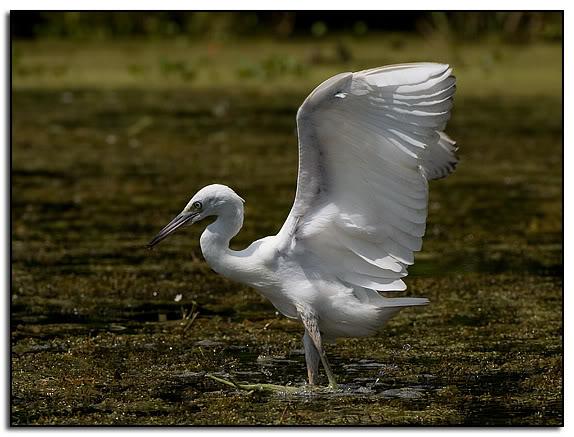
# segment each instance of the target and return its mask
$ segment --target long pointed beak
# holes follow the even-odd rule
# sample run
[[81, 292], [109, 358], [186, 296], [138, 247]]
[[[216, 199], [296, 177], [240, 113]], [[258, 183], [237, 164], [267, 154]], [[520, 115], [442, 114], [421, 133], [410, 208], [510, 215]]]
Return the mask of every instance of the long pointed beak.
[[194, 218], [198, 213], [183, 213], [183, 212], [179, 214], [166, 225], [147, 245], [148, 248], [151, 248], [166, 238], [171, 234]]

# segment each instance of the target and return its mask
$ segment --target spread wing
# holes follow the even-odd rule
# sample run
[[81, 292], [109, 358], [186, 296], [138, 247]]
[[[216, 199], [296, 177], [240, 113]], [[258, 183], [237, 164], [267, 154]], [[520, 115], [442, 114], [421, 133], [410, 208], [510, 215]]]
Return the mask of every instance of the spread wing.
[[449, 118], [455, 91], [455, 80], [448, 65], [429, 63], [418, 63], [384, 67], [353, 73], [343, 73], [326, 80], [310, 94], [298, 111], [297, 118], [299, 141], [299, 171], [296, 197], [288, 218], [277, 236], [280, 250], [287, 256], [304, 256], [309, 263], [349, 284], [381, 291], [403, 290], [407, 288], [401, 278], [407, 275], [406, 267], [414, 262], [413, 252], [420, 250], [427, 218], [428, 180], [446, 176], [453, 170], [457, 161], [454, 143], [443, 131]]

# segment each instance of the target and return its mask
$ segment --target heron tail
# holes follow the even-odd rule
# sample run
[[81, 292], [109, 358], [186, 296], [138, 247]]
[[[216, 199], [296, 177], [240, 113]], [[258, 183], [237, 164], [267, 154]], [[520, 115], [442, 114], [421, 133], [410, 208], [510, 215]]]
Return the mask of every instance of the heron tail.
[[378, 309], [378, 321], [380, 328], [390, 319], [395, 315], [402, 309], [413, 306], [427, 305], [430, 301], [426, 298], [384, 298], [383, 296], [384, 301], [380, 305]]

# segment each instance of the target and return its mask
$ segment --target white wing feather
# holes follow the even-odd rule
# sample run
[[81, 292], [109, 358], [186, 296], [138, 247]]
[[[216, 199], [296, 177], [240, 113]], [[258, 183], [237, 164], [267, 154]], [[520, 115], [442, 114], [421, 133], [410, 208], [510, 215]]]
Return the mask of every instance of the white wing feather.
[[428, 196], [428, 180], [445, 176], [453, 170], [457, 161], [454, 142], [442, 132], [450, 115], [455, 87], [455, 80], [448, 65], [429, 63], [419, 63], [385, 67], [353, 73], [343, 73], [326, 80], [310, 94], [298, 111], [297, 118], [299, 141], [299, 171], [296, 197], [291, 212], [278, 235], [280, 250], [287, 256], [305, 255], [310, 259], [318, 260], [317, 265], [326, 273], [352, 285], [381, 291], [404, 290], [406, 286], [401, 279], [407, 275], [406, 267], [414, 262], [413, 252], [420, 250], [426, 224]]

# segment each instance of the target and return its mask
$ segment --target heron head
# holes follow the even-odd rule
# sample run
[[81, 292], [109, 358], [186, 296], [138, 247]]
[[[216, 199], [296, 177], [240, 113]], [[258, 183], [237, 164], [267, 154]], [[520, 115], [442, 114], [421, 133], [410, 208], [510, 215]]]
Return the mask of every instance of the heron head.
[[213, 184], [205, 187], [198, 191], [189, 201], [182, 211], [174, 218], [146, 245], [151, 248], [160, 242], [181, 227], [195, 223], [209, 216], [218, 216], [227, 212], [243, 211], [243, 206], [244, 200], [239, 196], [230, 188], [224, 185], [217, 184]]

